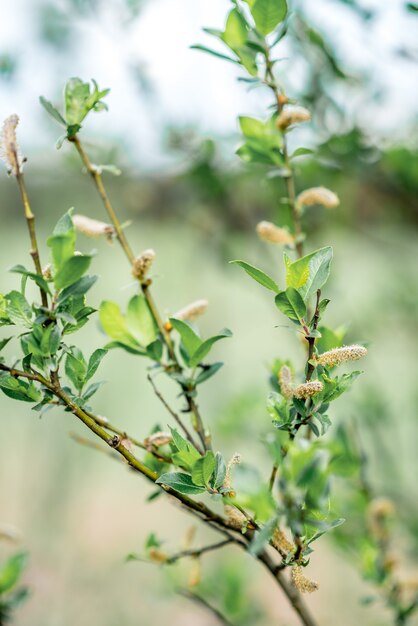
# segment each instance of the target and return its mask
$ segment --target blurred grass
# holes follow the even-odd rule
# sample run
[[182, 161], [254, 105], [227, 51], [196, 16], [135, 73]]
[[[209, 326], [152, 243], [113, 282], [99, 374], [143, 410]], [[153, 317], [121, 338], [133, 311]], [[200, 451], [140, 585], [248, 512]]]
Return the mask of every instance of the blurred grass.
[[[158, 568], [144, 563], [123, 563], [128, 552], [140, 552], [148, 532], [154, 528], [174, 552], [191, 520], [162, 498], [148, 506], [144, 501], [151, 487], [110, 458], [77, 445], [67, 434], [73, 432], [89, 436], [72, 416], [53, 409], [41, 419], [26, 406], [0, 396], [0, 521], [20, 528], [32, 560], [26, 577], [34, 596], [15, 618], [17, 626], [143, 625], [171, 622], [178, 625], [213, 624], [213, 620], [182, 599], [174, 603]], [[138, 220], [128, 230], [135, 250], [152, 247], [157, 251], [154, 294], [163, 312], [169, 314], [195, 298], [207, 297], [211, 305], [200, 326], [205, 336], [227, 325], [235, 334], [216, 348], [216, 357], [225, 361], [225, 368], [201, 390], [200, 403], [218, 446], [227, 455], [239, 450], [248, 463], [255, 457], [268, 476], [269, 464], [256, 434], [269, 428], [269, 417], [264, 409], [268, 363], [276, 356], [303, 358], [303, 351], [291, 329], [283, 327], [267, 292], [250, 281], [237, 267], [226, 264], [229, 259], [243, 258], [273, 273], [275, 264], [280, 278], [281, 254], [244, 233], [217, 233], [222, 245], [214, 249], [213, 240], [197, 229], [176, 219]], [[377, 487], [416, 496], [416, 408], [418, 400], [416, 377], [418, 285], [416, 279], [418, 233], [414, 229], [388, 223], [359, 224], [357, 228], [333, 227], [330, 213], [325, 230], [315, 235], [308, 248], [333, 243], [335, 251], [333, 278], [325, 295], [333, 300], [327, 312], [330, 325], [352, 320], [348, 339], [370, 341], [370, 354], [363, 366], [365, 373], [349, 396], [338, 401], [336, 420], [356, 417], [359, 422], [371, 403], [371, 394], [377, 394], [390, 419], [381, 425], [376, 415], [376, 437], [369, 429], [364, 437], [370, 445], [381, 438], [373, 453]], [[96, 379], [107, 381], [94, 400], [95, 411], [142, 438], [156, 421], [165, 427], [169, 419], [145, 379], [145, 361], [115, 350], [106, 357]], [[388, 623], [372, 609], [358, 605], [358, 598], [366, 593], [352, 567], [322, 542], [312, 560], [311, 573], [321, 583], [321, 592], [310, 598], [322, 626], [358, 623], [373, 625]], [[97, 306], [102, 299], [113, 299], [123, 306], [134, 291], [128, 268], [118, 247], [99, 242], [92, 270], [102, 277], [91, 293], [92, 304]], [[8, 210], [1, 232], [0, 266], [2, 273], [2, 293], [18, 286], [18, 278], [6, 270], [16, 263], [29, 264], [25, 229], [11, 185], [2, 185]], [[230, 548], [229, 554], [247, 569], [257, 590], [269, 600], [269, 616], [262, 624], [297, 624], [278, 591], [272, 598], [273, 585], [264, 573], [247, 558]], [[64, 186], [62, 195], [48, 196], [39, 182], [36, 190], [40, 241], [44, 242], [52, 224], [68, 207], [71, 188]], [[73, 338], [88, 353], [106, 342], [94, 321]], [[86, 194], [87, 181], [77, 179], [77, 210], [99, 215], [93, 193]], [[378, 466], [382, 446], [397, 451], [396, 468]], [[172, 402], [176, 402], [173, 388], [161, 380], [161, 388]], [[88, 240], [80, 240], [80, 249], [88, 251], [93, 247]], [[216, 555], [204, 561], [215, 566]]]

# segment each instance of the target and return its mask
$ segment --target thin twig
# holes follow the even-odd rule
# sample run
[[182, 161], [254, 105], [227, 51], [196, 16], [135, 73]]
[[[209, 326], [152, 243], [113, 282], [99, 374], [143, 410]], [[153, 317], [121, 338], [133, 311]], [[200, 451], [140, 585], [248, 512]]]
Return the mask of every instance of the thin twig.
[[224, 540], [214, 544], [207, 545], [201, 548], [184, 550], [168, 558], [166, 562], [168, 564], [172, 564], [183, 558], [196, 558], [206, 553], [220, 549], [225, 546], [233, 542], [233, 538], [228, 538]]
[[217, 608], [212, 605], [205, 599], [197, 593], [190, 590], [184, 589], [178, 589], [177, 592], [180, 595], [188, 599], [210, 612], [218, 621], [218, 622], [224, 626], [234, 626]]
[[186, 437], [191, 444], [202, 454], [202, 450], [199, 446], [194, 440], [190, 432], [187, 427], [181, 419], [179, 415], [172, 409], [156, 386], [151, 375], [147, 373], [147, 378], [151, 385], [155, 394], [179, 426], [183, 431]]
[[[35, 223], [35, 217], [30, 204], [24, 180], [23, 173], [19, 170], [16, 174], [16, 178], [21, 196], [28, 228], [31, 245], [30, 255], [32, 257], [36, 272], [42, 278], [42, 268], [36, 234]], [[41, 286], [39, 286], [42, 304], [46, 308], [48, 308], [48, 297], [46, 292]], [[17, 155], [16, 157], [16, 162], [18, 162]]]

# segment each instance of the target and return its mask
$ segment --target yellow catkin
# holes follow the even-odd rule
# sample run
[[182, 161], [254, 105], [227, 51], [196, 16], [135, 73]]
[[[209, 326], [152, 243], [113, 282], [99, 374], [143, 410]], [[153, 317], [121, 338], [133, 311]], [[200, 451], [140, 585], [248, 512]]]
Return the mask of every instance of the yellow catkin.
[[260, 221], [256, 227], [256, 231], [260, 239], [267, 242], [276, 244], [287, 245], [292, 245], [294, 242], [294, 237], [285, 229], [277, 226], [270, 222], [266, 221]]
[[134, 277], [140, 280], [143, 280], [151, 267], [156, 255], [154, 249], [147, 249], [134, 259], [132, 266], [132, 273]]
[[52, 267], [50, 263], [47, 263], [42, 270], [42, 275], [44, 279], [48, 281], [52, 279]]
[[311, 381], [309, 382], [303, 383], [299, 385], [294, 389], [293, 394], [295, 398], [301, 399], [305, 399], [316, 395], [320, 393], [323, 389], [323, 383], [319, 381]]
[[154, 447], [158, 448], [159, 447], [167, 444], [172, 441], [172, 435], [169, 433], [161, 431], [158, 431], [145, 438], [144, 443], [146, 449], [151, 449]]
[[199, 557], [192, 558], [192, 564], [189, 575], [188, 584], [189, 588], [195, 587], [200, 583], [201, 579], [201, 563]]
[[278, 379], [279, 381], [281, 394], [287, 399], [291, 399], [293, 397], [292, 380], [292, 374], [290, 369], [287, 365], [283, 365], [279, 370]]
[[165, 563], [168, 559], [168, 555], [161, 551], [155, 548], [152, 548], [148, 550], [148, 556], [151, 561], [157, 563]]
[[324, 206], [326, 208], [336, 208], [340, 203], [338, 196], [330, 190], [322, 186], [307, 189], [300, 193], [297, 198], [297, 205], [301, 207], [304, 206], [311, 206], [316, 204]]
[[282, 554], [286, 556], [294, 551], [295, 547], [292, 542], [291, 543], [285, 534], [280, 528], [276, 528], [274, 532], [271, 540], [274, 547]]
[[227, 464], [226, 472], [225, 477], [223, 484], [223, 488], [227, 490], [232, 489], [232, 470], [233, 466], [241, 463], [241, 455], [238, 453], [234, 453], [234, 454], [231, 458]]
[[89, 237], [94, 238], [98, 238], [103, 236], [110, 239], [114, 233], [114, 227], [107, 223], [97, 220], [88, 217], [80, 214], [75, 214], [72, 218], [75, 227], [77, 231]]
[[23, 161], [17, 141], [16, 136], [16, 129], [19, 122], [19, 117], [15, 114], [8, 116], [4, 122], [0, 136], [0, 157], [5, 163], [9, 171], [16, 176], [20, 173]]
[[303, 575], [301, 566], [295, 565], [292, 569], [292, 581], [294, 585], [300, 592], [305, 593], [311, 593], [317, 591], [319, 587], [318, 583], [309, 579]]
[[[172, 315], [173, 318], [184, 321], [192, 321], [198, 317], [206, 312], [209, 302], [205, 299], [201, 299], [191, 303], [178, 311]], [[167, 331], [171, 331], [172, 327], [171, 322], [167, 321], [164, 326]]]
[[390, 499], [384, 498], [377, 498], [372, 500], [369, 506], [368, 513], [368, 518], [370, 531], [375, 538], [379, 540], [387, 540], [389, 536], [389, 532], [388, 523], [395, 513], [395, 508], [394, 504]]
[[224, 507], [224, 513], [226, 518], [228, 522], [233, 528], [240, 529], [247, 523], [247, 520], [243, 513], [242, 513], [232, 505], [226, 504]]
[[311, 117], [309, 110], [303, 107], [283, 108], [276, 120], [277, 127], [281, 130], [285, 130], [292, 125], [310, 121]]
[[354, 361], [366, 356], [368, 352], [365, 347], [358, 345], [352, 345], [333, 349], [317, 356], [316, 360], [318, 364], [328, 367], [334, 367], [348, 361]]

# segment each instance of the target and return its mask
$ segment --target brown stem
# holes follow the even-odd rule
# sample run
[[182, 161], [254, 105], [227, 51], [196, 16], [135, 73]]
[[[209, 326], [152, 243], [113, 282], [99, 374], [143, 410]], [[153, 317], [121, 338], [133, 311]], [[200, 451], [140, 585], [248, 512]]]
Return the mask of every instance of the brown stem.
[[147, 378], [151, 385], [155, 394], [173, 418], [183, 431], [188, 441], [202, 454], [203, 452], [198, 445], [194, 440], [190, 432], [177, 413], [172, 409], [156, 386], [150, 374], [148, 374]]
[[[25, 217], [27, 222], [31, 246], [30, 254], [33, 260], [35, 268], [37, 274], [42, 277], [42, 270], [35, 228], [35, 217], [31, 208], [22, 172], [18, 171], [16, 174], [16, 178], [21, 196], [22, 202], [24, 207]], [[48, 308], [48, 296], [44, 289], [40, 286], [40, 290], [42, 305], [46, 308]]]
[[208, 552], [214, 551], [222, 548], [229, 544], [233, 541], [230, 537], [215, 544], [211, 544], [198, 549], [194, 549], [184, 550], [168, 558], [166, 561], [167, 564], [171, 564], [183, 558], [196, 558]]
[[190, 590], [184, 589], [178, 589], [177, 592], [180, 595], [190, 600], [196, 604], [202, 607], [211, 613], [218, 621], [218, 622], [224, 626], [234, 626], [217, 608], [211, 605], [208, 601], [198, 594]]

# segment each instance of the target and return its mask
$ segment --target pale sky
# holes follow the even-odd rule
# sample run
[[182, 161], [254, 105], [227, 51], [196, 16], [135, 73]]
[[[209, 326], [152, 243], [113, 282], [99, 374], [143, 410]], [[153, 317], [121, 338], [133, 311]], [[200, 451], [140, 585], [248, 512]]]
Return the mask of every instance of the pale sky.
[[[17, 53], [19, 64], [18, 81], [0, 84], [0, 119], [15, 111], [21, 116], [20, 141], [43, 152], [60, 133], [60, 128], [49, 122], [38, 104], [38, 95], [43, 94], [55, 102], [67, 77], [77, 75], [85, 79], [96, 78], [100, 87], [111, 87], [112, 91], [107, 100], [110, 110], [95, 117], [87, 126], [91, 133], [105, 133], [116, 138], [125, 137], [133, 158], [137, 157], [144, 168], [161, 164], [161, 130], [168, 123], [180, 125], [196, 125], [202, 134], [232, 135], [236, 130], [236, 115], [241, 114], [264, 115], [269, 99], [259, 90], [248, 92], [244, 85], [236, 81], [237, 67], [190, 49], [190, 45], [197, 42], [216, 47], [209, 37], [200, 31], [205, 26], [222, 28], [230, 3], [226, 0], [149, 0], [137, 21], [122, 27], [123, 14], [118, 0], [112, 0], [96, 19], [80, 19], [77, 23], [77, 45], [72, 48], [71, 54], [58, 54], [51, 48], [39, 45], [35, 15], [38, 0], [0, 0], [0, 53], [6, 51]], [[368, 29], [360, 28], [360, 21], [351, 11], [335, 0], [305, 0], [312, 22], [319, 26], [326, 23], [326, 29], [341, 54], [344, 66], [368, 71], [375, 81], [386, 87], [390, 95], [381, 105], [365, 105], [362, 98], [351, 104], [352, 108], [360, 108], [363, 124], [389, 138], [395, 129], [401, 129], [417, 112], [418, 90], [418, 65], [394, 56], [394, 49], [405, 46], [417, 49], [418, 18], [404, 11], [402, 0], [364, 0], [363, 6], [378, 9], [378, 17]], [[144, 66], [156, 92], [151, 100], [144, 99], [132, 78], [129, 67], [136, 64]], [[280, 66], [285, 73], [290, 66], [290, 61], [284, 61]], [[54, 5], [60, 7], [62, 2], [55, 0]]]

